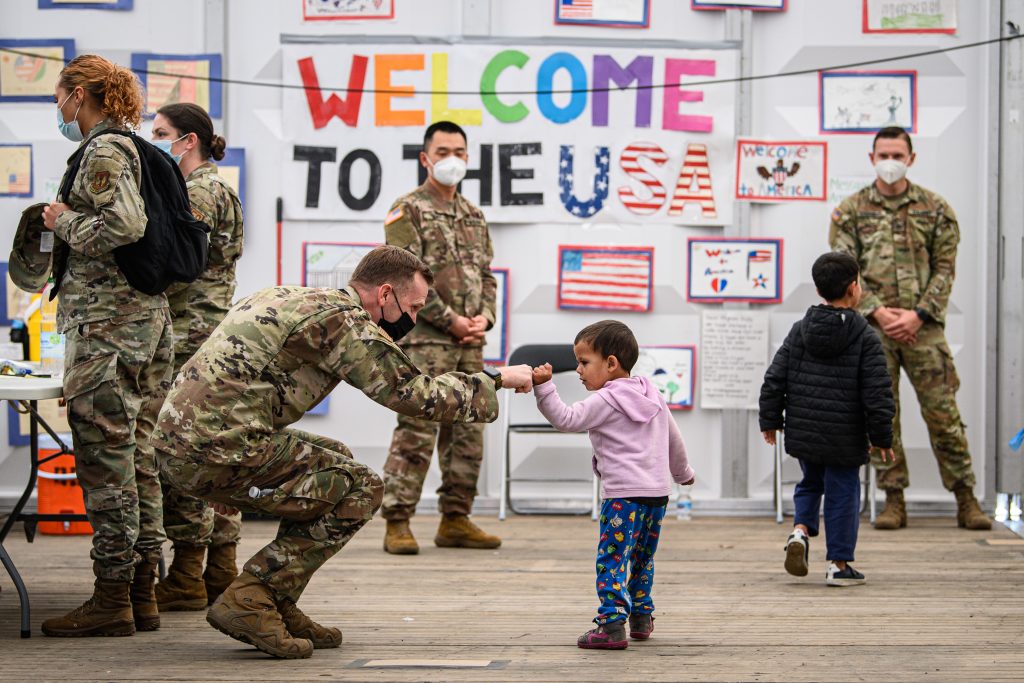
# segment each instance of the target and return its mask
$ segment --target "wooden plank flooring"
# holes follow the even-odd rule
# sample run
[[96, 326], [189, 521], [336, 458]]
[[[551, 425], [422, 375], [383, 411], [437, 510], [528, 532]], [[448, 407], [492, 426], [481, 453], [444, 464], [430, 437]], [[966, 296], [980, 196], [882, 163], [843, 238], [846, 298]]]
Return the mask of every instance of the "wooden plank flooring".
[[[28, 582], [32, 602], [32, 639], [19, 639], [17, 596], [7, 575], [0, 572], [0, 679], [146, 680], [585, 681], [777, 681], [967, 681], [1020, 679], [1024, 660], [1024, 547], [1004, 542], [1017, 538], [1001, 525], [991, 532], [958, 531], [952, 519], [912, 519], [909, 529], [881, 533], [862, 523], [856, 566], [868, 576], [867, 586], [843, 589], [824, 587], [824, 541], [812, 539], [812, 576], [797, 580], [782, 569], [782, 547], [789, 528], [765, 519], [668, 520], [657, 557], [656, 587], [657, 623], [652, 639], [621, 652], [583, 651], [574, 646], [576, 637], [588, 628], [594, 611], [593, 566], [596, 525], [584, 518], [520, 516], [501, 523], [487, 516], [476, 521], [505, 539], [499, 552], [434, 548], [431, 541], [438, 518], [421, 515], [412, 524], [423, 549], [419, 556], [395, 557], [382, 553], [383, 520], [376, 519], [317, 574], [300, 604], [311, 617], [343, 629], [346, 643], [339, 649], [317, 651], [309, 661], [276, 661], [209, 628], [202, 612], [164, 614], [161, 630], [128, 638], [49, 639], [39, 633], [39, 622], [79, 604], [92, 590], [87, 538], [38, 537], [30, 546], [16, 529], [6, 546]], [[247, 521], [242, 551], [251, 553], [274, 534], [275, 524]]]

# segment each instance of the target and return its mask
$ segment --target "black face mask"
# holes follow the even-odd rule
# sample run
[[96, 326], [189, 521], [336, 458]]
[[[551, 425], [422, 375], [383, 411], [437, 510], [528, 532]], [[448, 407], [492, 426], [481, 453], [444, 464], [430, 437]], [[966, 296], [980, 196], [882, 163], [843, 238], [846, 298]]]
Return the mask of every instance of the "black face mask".
[[378, 326], [382, 329], [396, 342], [414, 329], [415, 323], [409, 314], [403, 310], [398, 300], [397, 294], [395, 294], [395, 300], [401, 315], [396, 321], [387, 321], [384, 317], [382, 306], [381, 317], [377, 322]]

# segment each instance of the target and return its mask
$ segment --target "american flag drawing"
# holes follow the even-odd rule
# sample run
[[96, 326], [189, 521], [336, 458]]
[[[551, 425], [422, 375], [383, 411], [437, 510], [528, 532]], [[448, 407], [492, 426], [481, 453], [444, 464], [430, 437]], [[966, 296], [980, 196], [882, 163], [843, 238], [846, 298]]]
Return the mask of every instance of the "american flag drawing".
[[560, 251], [559, 292], [559, 308], [646, 311], [651, 309], [651, 296], [653, 261], [653, 247], [575, 247], [561, 246]]
[[593, 0], [560, 0], [560, 8], [559, 17], [569, 19], [589, 19], [593, 17]]
[[749, 251], [747, 261], [747, 277], [750, 278], [751, 266], [752, 263], [770, 263], [773, 259], [773, 253], [771, 250], [763, 249]]

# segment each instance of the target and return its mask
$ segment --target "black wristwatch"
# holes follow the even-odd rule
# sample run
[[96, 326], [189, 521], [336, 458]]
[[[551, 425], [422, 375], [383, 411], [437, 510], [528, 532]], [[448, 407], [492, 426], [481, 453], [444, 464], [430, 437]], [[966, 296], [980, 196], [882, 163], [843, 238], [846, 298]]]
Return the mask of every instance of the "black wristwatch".
[[930, 322], [932, 318], [929, 313], [922, 308], [914, 309], [916, 314], [922, 322]]
[[501, 373], [498, 369], [491, 367], [485, 367], [482, 372], [493, 380], [495, 385], [495, 389], [502, 389], [502, 377]]

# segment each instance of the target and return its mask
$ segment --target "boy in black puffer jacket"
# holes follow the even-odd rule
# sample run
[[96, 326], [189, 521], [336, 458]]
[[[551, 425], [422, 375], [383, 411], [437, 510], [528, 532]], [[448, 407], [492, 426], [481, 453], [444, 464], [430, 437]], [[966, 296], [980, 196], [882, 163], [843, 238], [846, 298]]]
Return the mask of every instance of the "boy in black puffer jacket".
[[809, 308], [804, 318], [794, 325], [766, 373], [760, 396], [759, 426], [767, 443], [775, 445], [776, 431], [784, 428], [785, 452], [798, 459], [804, 476], [794, 492], [794, 530], [787, 541], [785, 566], [790, 575], [805, 576], [808, 572], [808, 537], [817, 536], [822, 496], [827, 540], [827, 586], [848, 586], [866, 583], [863, 575], [848, 564], [853, 561], [859, 523], [860, 487], [859, 467], [868, 462], [869, 446], [881, 449], [882, 459], [894, 459], [892, 448], [892, 421], [896, 410], [880, 339], [856, 309], [861, 296], [858, 263], [846, 253], [830, 252], [818, 258], [812, 268], [813, 283], [826, 303]]

